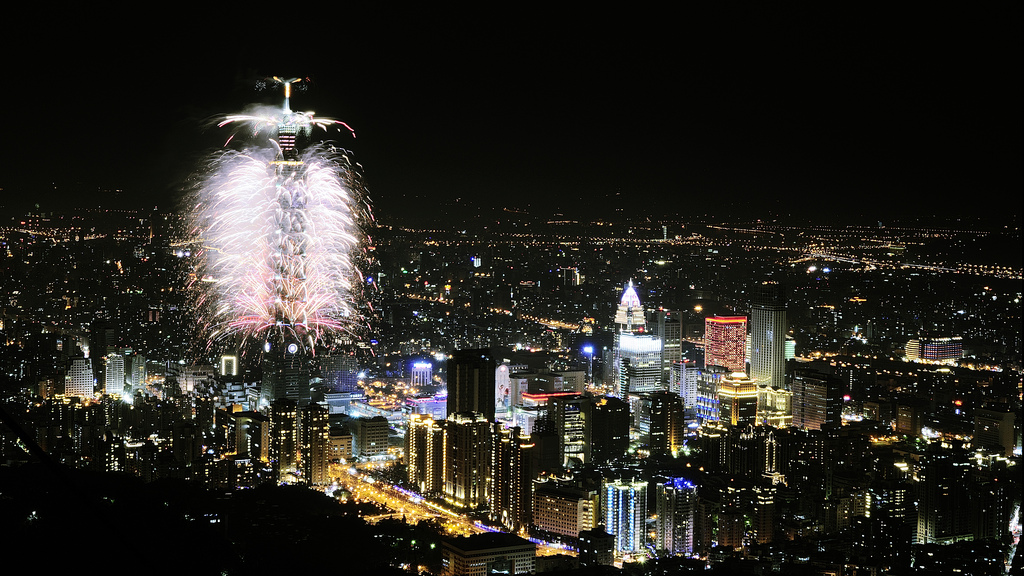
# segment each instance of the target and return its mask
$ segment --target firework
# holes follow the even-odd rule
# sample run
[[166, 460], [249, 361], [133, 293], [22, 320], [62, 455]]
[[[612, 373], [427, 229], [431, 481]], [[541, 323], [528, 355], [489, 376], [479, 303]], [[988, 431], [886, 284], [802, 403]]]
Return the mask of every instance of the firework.
[[[296, 146], [296, 136], [307, 135], [314, 129], [348, 125], [334, 120], [314, 118], [311, 112], [291, 112], [286, 98], [284, 109], [264, 114], [227, 116], [218, 126], [248, 126], [250, 135], [268, 134], [269, 146], [252, 145], [240, 150], [222, 150], [210, 158], [199, 188], [193, 213], [194, 228], [202, 244], [199, 297], [200, 309], [211, 343], [230, 334], [247, 339], [269, 340], [279, 333], [291, 341], [312, 347], [328, 335], [356, 326], [355, 291], [361, 277], [353, 259], [361, 240], [359, 230], [363, 203], [358, 173], [343, 150], [319, 144], [300, 151]], [[293, 81], [282, 81], [286, 87]]]

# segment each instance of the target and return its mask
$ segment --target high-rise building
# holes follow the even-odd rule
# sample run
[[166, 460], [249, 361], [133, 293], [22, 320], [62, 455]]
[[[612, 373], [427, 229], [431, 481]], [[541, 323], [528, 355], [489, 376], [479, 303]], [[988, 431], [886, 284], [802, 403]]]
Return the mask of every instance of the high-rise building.
[[301, 416], [302, 442], [302, 458], [301, 462], [304, 482], [309, 485], [318, 486], [326, 484], [330, 481], [328, 466], [330, 458], [330, 445], [328, 412], [326, 408], [316, 403], [312, 403], [302, 409]]
[[[471, 509], [487, 504], [491, 458], [491, 433], [489, 421], [480, 414], [472, 412], [450, 414], [444, 428], [444, 448], [443, 463], [444, 467], [443, 490], [445, 500], [458, 509]], [[490, 372], [493, 376], [493, 365]]]
[[682, 329], [681, 315], [678, 311], [659, 309], [656, 316], [655, 336], [660, 339], [662, 344], [662, 381], [670, 382], [671, 367], [674, 362], [681, 361]]
[[737, 372], [721, 379], [718, 389], [718, 396], [720, 415], [720, 420], [724, 423], [736, 426], [743, 426], [756, 423], [758, 394], [756, 382], [744, 373]]
[[730, 372], [746, 372], [746, 364], [747, 318], [743, 316], [713, 316], [705, 319], [705, 366], [722, 366]]
[[661, 391], [650, 394], [650, 428], [649, 447], [651, 455], [670, 455], [675, 456], [682, 448], [684, 444], [685, 422], [683, 403], [679, 396], [672, 392]]
[[614, 320], [616, 327], [612, 352], [612, 383], [615, 395], [622, 397], [632, 392], [652, 391], [658, 389], [663, 379], [662, 354], [662, 342], [660, 338], [646, 333], [646, 319], [643, 308], [631, 280], [624, 290], [618, 306]]
[[578, 395], [570, 396], [552, 395], [547, 402], [547, 412], [554, 431], [559, 437], [559, 446], [562, 465], [591, 463], [591, 440], [593, 428], [593, 401], [591, 397]]
[[285, 398], [293, 401], [299, 406], [304, 406], [311, 401], [310, 382], [310, 374], [307, 355], [302, 347], [293, 342], [288, 343], [278, 341], [265, 343], [262, 368], [261, 402], [271, 403], [275, 400]]
[[840, 425], [841, 410], [840, 381], [832, 376], [810, 370], [797, 370], [793, 375], [791, 383], [792, 399], [792, 425], [798, 428], [806, 430], [821, 430]]
[[608, 462], [624, 455], [629, 446], [629, 426], [630, 418], [628, 405], [623, 399], [612, 397], [600, 397], [595, 403], [592, 410], [593, 425], [591, 431], [591, 457], [593, 462], [599, 464]]
[[694, 554], [694, 542], [695, 516], [697, 508], [697, 486], [686, 478], [678, 477], [663, 480], [656, 484], [656, 548], [670, 555], [690, 556]]
[[73, 358], [67, 371], [65, 379], [65, 395], [70, 396], [79, 396], [89, 398], [93, 397], [95, 384], [94, 379], [91, 360], [90, 358]]
[[292, 399], [281, 398], [274, 401], [270, 407], [270, 458], [277, 482], [287, 481], [297, 471], [299, 460], [299, 453], [300, 443], [297, 405]]
[[131, 371], [130, 382], [133, 392], [145, 388], [148, 372], [146, 362], [146, 358], [141, 354], [137, 353], [131, 356]]
[[620, 333], [618, 337], [617, 357], [618, 361], [618, 379], [616, 383], [616, 392], [618, 396], [623, 397], [629, 394], [655, 391], [661, 389], [661, 341], [654, 336], [643, 334]]
[[757, 411], [756, 422], [760, 425], [767, 425], [782, 428], [792, 425], [792, 405], [793, 393], [788, 390], [765, 385], [757, 385]]
[[600, 497], [597, 490], [587, 489], [573, 482], [550, 478], [543, 478], [534, 482], [533, 487], [534, 496], [533, 527], [549, 538], [575, 544], [581, 532], [594, 529], [599, 520]]
[[453, 415], [462, 412], [476, 412], [489, 421], [493, 421], [495, 414], [495, 376], [496, 364], [489, 351], [485, 349], [456, 350], [447, 363], [448, 414]]
[[1000, 448], [1006, 457], [1012, 456], [1014, 449], [1017, 444], [1015, 437], [1015, 413], [1008, 406], [1001, 409], [990, 407], [976, 408], [975, 413], [975, 432], [973, 438], [973, 444], [975, 448]]
[[785, 294], [781, 285], [773, 282], [767, 282], [757, 286], [752, 295], [750, 313], [751, 334], [750, 377], [758, 384], [763, 384], [785, 389], [785, 339], [788, 328]]
[[432, 384], [432, 375], [433, 367], [430, 362], [422, 361], [417, 361], [412, 364], [412, 367], [410, 381], [410, 385], [415, 388], [421, 388]]
[[121, 354], [111, 353], [105, 357], [106, 370], [105, 373], [105, 393], [121, 395], [124, 393], [125, 374], [124, 363], [124, 358]]
[[614, 320], [617, 327], [617, 332], [640, 333], [645, 331], [646, 327], [646, 317], [638, 295], [631, 280], [624, 289], [620, 302], [617, 308]]
[[601, 506], [606, 530], [615, 535], [615, 548], [617, 553], [627, 553], [638, 552], [642, 550], [646, 540], [647, 494], [647, 482], [641, 479], [627, 478], [605, 479], [602, 485]]
[[337, 354], [323, 355], [318, 357], [325, 387], [332, 392], [354, 392], [359, 391], [358, 380], [359, 371], [356, 356], [352, 354], [336, 353]]
[[523, 436], [519, 427], [508, 428], [500, 423], [493, 423], [492, 428], [492, 453], [489, 494], [491, 519], [500, 523], [511, 531], [516, 532], [530, 522], [533, 501], [532, 482], [535, 477], [533, 451], [534, 445], [529, 436]]
[[415, 487], [418, 492], [425, 495], [439, 493], [443, 490], [444, 421], [436, 421], [428, 415], [412, 414], [406, 434], [405, 462], [406, 460], [408, 482]]

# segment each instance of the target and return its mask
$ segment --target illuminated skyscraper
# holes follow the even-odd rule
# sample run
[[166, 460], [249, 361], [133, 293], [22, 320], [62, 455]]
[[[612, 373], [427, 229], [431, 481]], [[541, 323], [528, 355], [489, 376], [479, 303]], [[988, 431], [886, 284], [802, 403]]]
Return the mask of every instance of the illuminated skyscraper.
[[746, 356], [747, 318], [742, 316], [732, 316], [726, 317], [714, 316], [705, 319], [705, 366], [722, 366], [730, 372], [746, 372]]
[[605, 526], [608, 532], [615, 535], [615, 550], [621, 554], [642, 551], [646, 538], [647, 496], [647, 482], [643, 480], [628, 478], [626, 479], [610, 479], [603, 482], [601, 502]]
[[412, 387], [419, 388], [432, 384], [432, 366], [431, 362], [419, 361], [412, 364], [410, 383]]
[[751, 303], [751, 338], [750, 377], [758, 384], [763, 384], [781, 388], [785, 388], [785, 338], [788, 326], [784, 293], [781, 284], [769, 282], [757, 286], [754, 291]]
[[327, 408], [315, 403], [311, 403], [301, 411], [302, 447], [302, 467], [305, 484], [317, 486], [328, 483], [330, 479], [328, 468], [330, 456], [329, 425]]
[[[445, 500], [458, 509], [471, 509], [487, 503], [488, 495], [491, 458], [491, 436], [490, 423], [478, 413], [464, 412], [450, 415], [444, 427], [444, 452], [443, 461], [444, 467], [443, 488]], [[492, 376], [494, 368], [492, 364], [491, 369]]]
[[106, 368], [105, 375], [105, 394], [113, 394], [122, 395], [124, 391], [125, 376], [124, 363], [124, 357], [119, 354], [113, 353], [109, 353], [105, 359]]
[[93, 397], [94, 391], [94, 377], [90, 358], [73, 358], [66, 374], [65, 385], [65, 394], [69, 396]]
[[618, 369], [618, 378], [616, 384], [616, 391], [618, 396], [625, 396], [632, 393], [650, 392], [660, 390], [662, 377], [661, 362], [662, 347], [660, 339], [650, 335], [642, 334], [620, 333], [618, 337], [617, 349]]
[[694, 530], [697, 505], [697, 486], [685, 478], [671, 478], [656, 484], [656, 506], [657, 510], [656, 533], [656, 548], [668, 554], [688, 556], [694, 554]]
[[617, 326], [617, 332], [626, 332], [635, 333], [644, 332], [646, 328], [646, 317], [637, 293], [631, 280], [624, 290], [617, 309], [614, 321]]
[[747, 377], [745, 373], [737, 372], [723, 378], [719, 384], [718, 393], [720, 420], [724, 423], [736, 426], [743, 426], [756, 423], [758, 394], [756, 382], [751, 378]]

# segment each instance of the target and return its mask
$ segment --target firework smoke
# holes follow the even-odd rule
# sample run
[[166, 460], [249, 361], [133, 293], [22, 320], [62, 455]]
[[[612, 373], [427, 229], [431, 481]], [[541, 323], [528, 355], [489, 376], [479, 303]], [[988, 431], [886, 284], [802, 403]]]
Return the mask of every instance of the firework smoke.
[[269, 147], [252, 146], [238, 150], [223, 150], [210, 158], [196, 193], [193, 228], [203, 246], [197, 275], [200, 313], [211, 343], [231, 334], [247, 339], [270, 340], [278, 335], [311, 348], [330, 334], [345, 331], [357, 324], [354, 303], [361, 276], [353, 260], [361, 241], [360, 224], [364, 203], [358, 172], [344, 152], [327, 145], [316, 145], [300, 151], [296, 147], [296, 136], [308, 135], [312, 129], [345, 124], [329, 119], [314, 119], [312, 113], [295, 113], [289, 110], [286, 106], [275, 113], [227, 116], [219, 125], [247, 126], [249, 135], [269, 134]]

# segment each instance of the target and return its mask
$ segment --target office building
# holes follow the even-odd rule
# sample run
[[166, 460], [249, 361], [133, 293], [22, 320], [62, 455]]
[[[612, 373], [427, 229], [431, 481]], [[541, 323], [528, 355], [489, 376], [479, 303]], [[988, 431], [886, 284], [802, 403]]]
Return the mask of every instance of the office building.
[[492, 574], [525, 575], [534, 573], [536, 569], [536, 544], [514, 535], [505, 533], [485, 533], [471, 536], [446, 539], [442, 541], [442, 576], [484, 576]]
[[78, 396], [86, 398], [92, 398], [94, 394], [94, 387], [95, 383], [93, 374], [91, 358], [73, 358], [67, 371], [65, 379], [65, 388], [64, 393], [68, 396]]
[[782, 287], [779, 283], [767, 282], [756, 286], [752, 295], [750, 311], [750, 338], [751, 342], [750, 361], [750, 377], [758, 384], [763, 384], [785, 389], [785, 340], [788, 326], [785, 295]]
[[735, 426], [743, 426], [756, 423], [758, 394], [757, 385], [754, 379], [741, 372], [736, 372], [722, 378], [718, 387], [718, 397], [719, 417], [721, 422]]
[[124, 395], [125, 373], [124, 358], [121, 354], [111, 353], [105, 357], [105, 363], [106, 367], [105, 374], [105, 393], [109, 394]]
[[494, 421], [495, 411], [495, 392], [496, 364], [489, 351], [485, 349], [456, 350], [447, 362], [448, 415], [464, 412], [476, 412], [489, 421]]
[[713, 316], [705, 319], [705, 366], [722, 366], [729, 372], [746, 372], [746, 358], [747, 318], [742, 316]]

